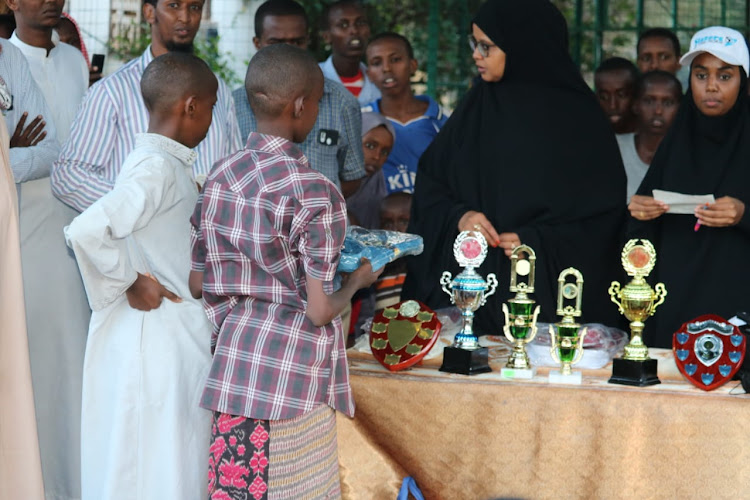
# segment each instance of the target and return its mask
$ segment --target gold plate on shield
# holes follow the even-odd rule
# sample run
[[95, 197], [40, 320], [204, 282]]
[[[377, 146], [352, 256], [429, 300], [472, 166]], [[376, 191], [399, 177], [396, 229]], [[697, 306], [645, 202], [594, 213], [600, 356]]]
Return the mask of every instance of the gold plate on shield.
[[374, 357], [387, 368], [392, 371], [401, 370], [419, 362], [429, 351], [438, 339], [441, 326], [436, 314], [421, 302], [410, 300], [395, 305], [377, 313], [374, 318], [370, 333], [370, 343]]

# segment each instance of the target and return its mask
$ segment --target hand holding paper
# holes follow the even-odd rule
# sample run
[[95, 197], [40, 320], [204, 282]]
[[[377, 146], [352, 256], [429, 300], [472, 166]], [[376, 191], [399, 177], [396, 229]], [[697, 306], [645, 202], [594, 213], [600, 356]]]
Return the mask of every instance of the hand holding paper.
[[677, 214], [692, 214], [696, 213], [696, 207], [708, 205], [712, 204], [716, 201], [713, 194], [697, 195], [690, 195], [668, 191], [653, 189], [653, 195], [654, 199], [668, 205], [669, 207], [666, 213]]
[[702, 205], [694, 209], [694, 215], [698, 218], [697, 225], [712, 227], [729, 227], [738, 224], [744, 215], [745, 205], [741, 200], [727, 196], [716, 199], [715, 203]]
[[639, 195], [633, 195], [628, 206], [631, 216], [636, 219], [642, 221], [647, 221], [655, 219], [664, 214], [669, 209], [668, 205], [649, 196]]

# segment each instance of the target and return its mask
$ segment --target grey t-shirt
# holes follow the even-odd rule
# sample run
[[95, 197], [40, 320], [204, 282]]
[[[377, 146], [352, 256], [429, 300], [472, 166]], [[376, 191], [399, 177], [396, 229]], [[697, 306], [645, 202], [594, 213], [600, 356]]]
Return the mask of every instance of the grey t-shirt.
[[634, 139], [634, 133], [627, 133], [625, 134], [617, 134], [616, 136], [627, 177], [627, 191], [626, 204], [629, 203], [630, 199], [637, 191], [649, 167], [650, 166], [642, 161], [637, 152]]

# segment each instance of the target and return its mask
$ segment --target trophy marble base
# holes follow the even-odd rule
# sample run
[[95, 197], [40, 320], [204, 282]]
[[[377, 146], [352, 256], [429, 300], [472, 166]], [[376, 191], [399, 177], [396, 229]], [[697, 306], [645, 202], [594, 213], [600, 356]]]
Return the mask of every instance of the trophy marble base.
[[440, 371], [467, 375], [475, 375], [492, 371], [488, 362], [488, 348], [486, 347], [470, 350], [449, 346], [444, 348], [443, 361]]
[[551, 370], [549, 373], [549, 383], [554, 384], [582, 385], [582, 375], [580, 371], [573, 371], [571, 374], [567, 375], [562, 374], [560, 370]]
[[505, 378], [518, 379], [532, 379], [536, 374], [536, 368], [534, 367], [526, 369], [510, 368], [504, 367], [501, 371], [501, 377]]
[[652, 385], [660, 384], [657, 374], [657, 359], [652, 359], [641, 361], [628, 360], [616, 357], [613, 361], [613, 371], [612, 376], [609, 380], [608, 383], [636, 386], [642, 387]]

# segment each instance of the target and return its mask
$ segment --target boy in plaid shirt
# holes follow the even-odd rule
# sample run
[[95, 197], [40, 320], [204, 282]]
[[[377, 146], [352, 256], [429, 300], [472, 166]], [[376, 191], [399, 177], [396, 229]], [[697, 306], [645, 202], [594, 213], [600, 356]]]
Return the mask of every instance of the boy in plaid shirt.
[[270, 493], [273, 498], [340, 497], [334, 409], [353, 416], [354, 406], [349, 385], [344, 339], [339, 314], [357, 289], [369, 286], [379, 275], [367, 262], [345, 279], [341, 289], [333, 293], [332, 284], [346, 230], [346, 203], [335, 185], [311, 168], [296, 143], [302, 142], [314, 125], [323, 88], [323, 76], [311, 54], [286, 44], [275, 44], [259, 50], [249, 64], [245, 85], [249, 101], [258, 122], [258, 132], [250, 133], [245, 148], [218, 163], [209, 175], [193, 216], [191, 291], [196, 295], [202, 293], [206, 310], [214, 328], [212, 339], [213, 361], [200, 405], [215, 412], [209, 460], [209, 498], [263, 498]]

